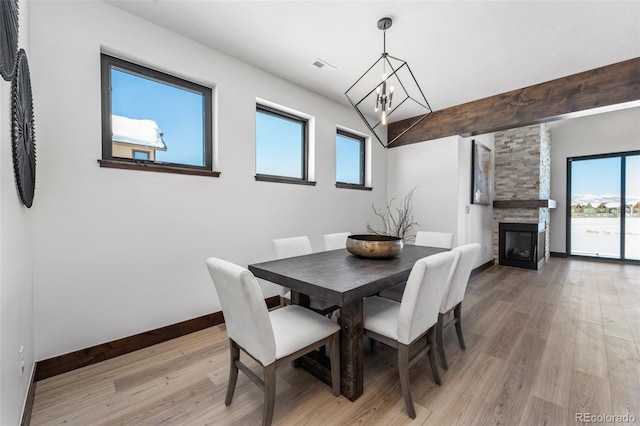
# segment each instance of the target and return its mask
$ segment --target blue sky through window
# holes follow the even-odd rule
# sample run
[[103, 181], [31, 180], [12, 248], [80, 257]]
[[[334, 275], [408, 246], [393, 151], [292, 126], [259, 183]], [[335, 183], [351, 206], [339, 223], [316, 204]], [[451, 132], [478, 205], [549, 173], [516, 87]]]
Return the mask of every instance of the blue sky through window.
[[156, 81], [117, 69], [111, 68], [112, 99], [112, 114], [135, 119], [147, 119], [154, 120], [158, 125], [163, 133], [163, 138], [167, 151], [156, 151], [156, 161], [199, 166], [204, 166], [204, 98], [201, 94]]
[[303, 179], [304, 163], [303, 165], [304, 124], [278, 115], [263, 111], [257, 109], [256, 114], [256, 173], [259, 174], [288, 177]]
[[591, 194], [601, 196], [615, 194], [620, 194], [620, 171], [621, 159], [618, 157], [586, 160], [574, 160], [571, 165], [572, 175], [572, 194]]
[[364, 185], [363, 178], [361, 156], [361, 149], [363, 149], [363, 144], [361, 140], [352, 138], [341, 134], [337, 134], [336, 139], [336, 182]]
[[[620, 187], [621, 157], [616, 157], [585, 160], [573, 160], [571, 167], [572, 204], [581, 200], [585, 201], [608, 202], [620, 201]], [[640, 155], [626, 156], [626, 202], [631, 204], [640, 201]]]

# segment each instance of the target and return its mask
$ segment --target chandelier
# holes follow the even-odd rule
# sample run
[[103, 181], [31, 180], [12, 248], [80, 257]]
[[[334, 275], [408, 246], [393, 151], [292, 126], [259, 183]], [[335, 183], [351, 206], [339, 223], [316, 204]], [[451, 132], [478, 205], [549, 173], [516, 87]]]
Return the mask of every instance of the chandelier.
[[[383, 31], [383, 53], [374, 63], [345, 93], [351, 104], [374, 136], [386, 149], [405, 133], [429, 115], [432, 111], [423, 93], [406, 61], [389, 55], [386, 50], [386, 30], [392, 26], [392, 18], [384, 17], [377, 21], [377, 28]], [[403, 131], [389, 140], [387, 134], [388, 124], [408, 120], [409, 126], [403, 126]]]

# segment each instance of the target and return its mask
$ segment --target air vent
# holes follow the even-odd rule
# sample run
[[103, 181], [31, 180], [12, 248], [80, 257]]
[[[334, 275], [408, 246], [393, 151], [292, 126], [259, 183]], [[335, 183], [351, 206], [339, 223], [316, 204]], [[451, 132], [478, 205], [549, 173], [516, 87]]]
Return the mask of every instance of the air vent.
[[317, 60], [312, 63], [312, 65], [318, 68], [325, 68], [328, 70], [335, 71], [336, 69], [337, 68], [333, 66], [325, 61], [318, 58]]

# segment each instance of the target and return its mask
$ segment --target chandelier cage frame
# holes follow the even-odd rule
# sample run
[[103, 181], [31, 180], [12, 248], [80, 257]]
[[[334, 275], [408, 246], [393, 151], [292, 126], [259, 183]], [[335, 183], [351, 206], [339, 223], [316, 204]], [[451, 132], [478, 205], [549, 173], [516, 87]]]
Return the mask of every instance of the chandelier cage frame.
[[[389, 55], [386, 51], [386, 31], [391, 25], [391, 18], [383, 18], [378, 21], [378, 28], [384, 32], [383, 52], [380, 57], [344, 92], [350, 103], [371, 132], [384, 148], [388, 148], [404, 134], [423, 120], [433, 111], [408, 64], [405, 60]], [[396, 91], [404, 96], [402, 100], [391, 107], [391, 99], [394, 93], [392, 85], [390, 90], [389, 109], [386, 113], [386, 119], [391, 118], [393, 114], [397, 112], [396, 117], [401, 114], [400, 108], [408, 102], [416, 107], [413, 111], [418, 110], [400, 120], [411, 120], [411, 125], [390, 140], [382, 133], [386, 127], [382, 117], [385, 113], [386, 103], [383, 107], [383, 112], [376, 118], [372, 118], [372, 110], [368, 107], [371, 96], [376, 92], [376, 106], [378, 105], [380, 89], [393, 80], [397, 82], [401, 90]], [[372, 74], [377, 76], [372, 80], [376, 82], [370, 90], [368, 84], [363, 91], [359, 85], [364, 79]], [[382, 62], [383, 76], [379, 74], [377, 69]], [[389, 75], [384, 74], [388, 65]], [[401, 78], [401, 74], [405, 74], [405, 82]], [[398, 63], [393, 65], [392, 60]], [[410, 83], [414, 89], [411, 90]], [[386, 143], [382, 140], [386, 139]]]

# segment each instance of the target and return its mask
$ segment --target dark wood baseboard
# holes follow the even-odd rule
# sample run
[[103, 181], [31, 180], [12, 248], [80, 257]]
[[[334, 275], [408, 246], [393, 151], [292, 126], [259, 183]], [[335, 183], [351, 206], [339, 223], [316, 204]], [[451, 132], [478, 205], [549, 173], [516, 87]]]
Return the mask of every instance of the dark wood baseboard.
[[[224, 322], [223, 314], [219, 311], [185, 321], [102, 344], [61, 355], [37, 362], [35, 368], [35, 381], [41, 380], [86, 366], [90, 365], [163, 342], [213, 326], [218, 325]], [[265, 299], [268, 309], [280, 305], [280, 296], [273, 296]]]
[[35, 374], [36, 372], [36, 366], [34, 366], [30, 379], [29, 387], [28, 387], [26, 399], [21, 419], [20, 426], [29, 426], [34, 403], [36, 386]]
[[495, 258], [477, 267], [472, 270], [470, 275], [470, 279], [493, 266], [494, 266], [495, 262]]
[[562, 258], [566, 258], [568, 257], [566, 253], [558, 252], [550, 252], [550, 257]]
[[636, 265], [640, 265], [640, 260], [630, 259], [625, 259], [607, 258], [591, 256], [577, 255], [567, 255], [567, 258], [584, 261], [597, 262], [602, 263], [623, 264]]

